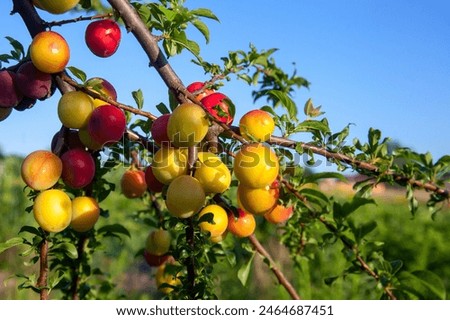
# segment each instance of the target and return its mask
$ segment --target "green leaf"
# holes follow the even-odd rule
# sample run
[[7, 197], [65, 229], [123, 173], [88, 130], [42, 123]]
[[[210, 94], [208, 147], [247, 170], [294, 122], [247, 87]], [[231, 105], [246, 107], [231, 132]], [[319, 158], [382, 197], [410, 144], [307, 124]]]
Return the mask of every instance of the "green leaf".
[[256, 253], [256, 251], [255, 250], [251, 256], [250, 256], [249, 260], [240, 267], [237, 273], [237, 276], [243, 286], [246, 286], [250, 273], [252, 264]]
[[375, 221], [369, 221], [369, 222], [361, 224], [361, 225], [355, 228], [354, 228], [353, 232], [358, 243], [359, 241], [363, 239], [366, 235], [373, 231], [377, 226], [377, 222]]
[[100, 234], [104, 234], [104, 236], [117, 236], [117, 234], [122, 234], [127, 236], [131, 239], [131, 235], [127, 229], [123, 226], [119, 224], [110, 224], [112, 225], [107, 225], [102, 227], [98, 229], [98, 233]]
[[61, 242], [63, 243], [59, 243], [53, 246], [51, 250], [53, 251], [54, 250], [60, 251], [66, 254], [69, 258], [73, 259], [77, 259], [78, 257], [78, 252], [76, 247], [74, 244], [67, 242]]
[[11, 37], [7, 36], [5, 38], [9, 41], [12, 46], [13, 46], [15, 54], [12, 55], [16, 56], [19, 60], [26, 55], [25, 54], [25, 53], [23, 45], [18, 41]]
[[205, 8], [199, 8], [197, 9], [191, 10], [190, 13], [194, 15], [203, 17], [212, 19], [218, 21], [219, 21], [218, 17], [210, 10]]
[[162, 102], [157, 105], [156, 104], [156, 109], [162, 114], [169, 114], [170, 112], [166, 105]]
[[24, 226], [20, 229], [19, 234], [25, 232], [33, 234], [37, 236], [42, 236], [42, 234], [39, 229], [31, 226]]
[[327, 123], [321, 121], [313, 120], [306, 120], [302, 122], [296, 127], [296, 132], [308, 132], [314, 130], [320, 131], [321, 132], [325, 134], [331, 132], [329, 127]]
[[193, 23], [192, 24], [201, 32], [204, 37], [206, 41], [206, 43], [209, 43], [210, 39], [210, 35], [209, 30], [206, 24], [199, 20], [195, 20], [191, 22]]
[[4, 252], [4, 251], [13, 247], [24, 243], [24, 242], [23, 238], [19, 237], [16, 237], [12, 238], [3, 243], [0, 243], [0, 253]]
[[143, 93], [141, 89], [139, 89], [137, 90], [132, 92], [132, 96], [135, 101], [137, 105], [138, 109], [142, 109], [144, 104], [144, 98]]
[[305, 196], [308, 200], [322, 205], [326, 205], [329, 204], [329, 198], [322, 192], [318, 190], [309, 188], [305, 188], [300, 190], [300, 193]]
[[418, 270], [410, 273], [405, 271], [401, 272], [398, 277], [400, 284], [400, 289], [404, 291], [408, 292], [420, 299], [429, 300], [446, 299], [446, 291], [445, 286], [441, 278], [434, 273], [430, 271], [426, 270]]
[[281, 91], [277, 90], [269, 90], [267, 93], [268, 96], [275, 100], [275, 107], [279, 102], [288, 112], [290, 117], [292, 118], [296, 118], [297, 114], [297, 107], [295, 103], [289, 96], [289, 95]]
[[70, 66], [66, 68], [73, 74], [74, 78], [75, 77], [81, 81], [83, 83], [85, 83], [87, 79], [87, 76], [85, 72], [73, 66]]

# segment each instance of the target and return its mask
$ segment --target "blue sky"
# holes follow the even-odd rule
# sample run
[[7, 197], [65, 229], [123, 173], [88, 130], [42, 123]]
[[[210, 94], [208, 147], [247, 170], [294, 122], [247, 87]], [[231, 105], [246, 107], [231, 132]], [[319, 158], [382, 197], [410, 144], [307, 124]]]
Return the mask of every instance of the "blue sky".
[[[205, 60], [216, 62], [230, 50], [247, 49], [251, 42], [259, 49], [279, 48], [274, 58], [289, 71], [294, 62], [299, 74], [311, 82], [310, 90], [301, 89], [294, 98], [300, 107], [309, 97], [326, 112], [332, 130], [337, 131], [352, 122], [351, 136], [365, 140], [369, 127], [378, 128], [387, 136], [419, 152], [431, 151], [435, 159], [450, 152], [450, 1], [390, 0], [364, 0], [328, 1], [323, 0], [247, 1], [221, 1], [187, 0], [185, 4], [190, 8], [209, 7], [222, 22], [207, 21], [211, 32], [211, 43], [201, 49]], [[120, 48], [115, 55], [107, 59], [95, 57], [85, 46], [83, 37], [87, 21], [53, 29], [66, 37], [72, 50], [69, 64], [84, 70], [90, 77], [99, 76], [108, 79], [116, 88], [121, 102], [133, 104], [130, 91], [141, 88], [145, 97], [145, 109], [158, 115], [154, 106], [162, 101], [166, 102], [166, 89], [154, 70], [148, 68], [148, 60], [131, 34], [124, 32]], [[48, 149], [53, 134], [61, 127], [55, 111], [59, 97], [58, 92], [50, 99], [25, 112], [15, 112], [6, 120], [0, 123], [0, 149], [5, 153], [26, 154], [37, 149]], [[10, 1], [0, 1], [2, 38], [0, 38], [0, 53], [8, 52], [10, 46], [4, 36], [9, 35], [28, 45], [30, 38], [19, 16], [8, 16], [11, 9]], [[261, 107], [264, 101], [253, 104], [249, 87], [242, 82], [231, 82], [222, 89], [237, 105], [237, 119], [248, 110]], [[187, 54], [169, 60], [185, 84], [198, 80], [205, 80], [202, 70], [190, 64], [191, 57]], [[69, 17], [44, 15], [44, 19], [53, 20]], [[196, 31], [192, 29], [193, 35], [203, 44]]]

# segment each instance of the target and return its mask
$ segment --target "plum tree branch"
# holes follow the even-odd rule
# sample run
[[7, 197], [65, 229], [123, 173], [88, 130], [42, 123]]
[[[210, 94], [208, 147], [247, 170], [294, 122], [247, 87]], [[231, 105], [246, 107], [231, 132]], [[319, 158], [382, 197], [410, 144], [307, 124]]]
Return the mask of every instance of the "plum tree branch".
[[154, 120], [158, 117], [149, 112], [138, 109], [131, 106], [120, 103], [109, 97], [105, 97], [96, 91], [79, 84], [67, 75], [63, 73], [61, 75], [62, 80], [72, 86], [78, 90], [83, 92], [89, 95], [94, 98], [99, 99], [124, 110], [132, 113], [138, 115], [140, 115], [152, 120]]
[[107, 0], [110, 4], [119, 14], [123, 20], [128, 31], [132, 32], [135, 37], [138, 41], [150, 60], [150, 64], [155, 68], [167, 86], [174, 94], [178, 101], [183, 102], [187, 99], [183, 96], [180, 92], [174, 89], [184, 85], [181, 80], [174, 71], [163, 54], [158, 45], [158, 38], [151, 34], [149, 30], [140, 18], [139, 15], [129, 1], [121, 0]]
[[285, 276], [283, 272], [277, 267], [275, 262], [267, 251], [258, 240], [254, 234], [248, 237], [249, 240], [252, 244], [256, 251], [267, 259], [269, 263], [269, 267], [273, 273], [274, 273], [278, 280], [281, 285], [284, 286], [292, 298], [296, 300], [300, 300], [301, 299], [295, 289], [289, 281]]
[[[272, 136], [269, 141], [270, 144], [286, 147], [295, 150], [298, 145], [304, 150], [309, 151], [315, 154], [320, 155], [328, 159], [332, 159], [348, 165], [354, 168], [365, 170], [377, 175], [391, 175], [397, 183], [404, 182], [413, 186], [419, 188], [438, 194], [448, 199], [450, 198], [449, 190], [440, 187], [430, 182], [424, 182], [411, 178], [409, 178], [392, 170], [389, 170], [385, 172], [381, 172], [377, 166], [348, 156], [340, 153], [328, 151], [324, 148], [311, 145], [307, 143], [299, 142], [293, 140], [280, 137]], [[233, 129], [238, 130], [238, 127]]]
[[39, 273], [39, 277], [37, 281], [37, 286], [39, 290], [40, 294], [40, 300], [48, 300], [49, 293], [48, 286], [48, 275], [49, 271], [48, 262], [48, 250], [49, 248], [48, 243], [47, 234], [48, 233], [44, 232], [44, 237], [40, 245], [39, 251], [40, 265]]
[[89, 21], [109, 18], [113, 16], [113, 13], [108, 13], [104, 14], [99, 14], [91, 16], [80, 16], [76, 18], [63, 20], [49, 22], [45, 22], [45, 26], [49, 28], [51, 28], [55, 26], [61, 26], [65, 24], [75, 23], [81, 21]]

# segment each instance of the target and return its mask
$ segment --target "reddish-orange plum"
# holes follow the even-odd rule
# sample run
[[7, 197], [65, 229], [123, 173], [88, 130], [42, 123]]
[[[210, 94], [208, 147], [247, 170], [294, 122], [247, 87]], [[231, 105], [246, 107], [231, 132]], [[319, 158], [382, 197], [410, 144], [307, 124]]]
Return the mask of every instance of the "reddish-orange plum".
[[205, 108], [214, 118], [223, 123], [230, 125], [233, 121], [234, 116], [235, 112], [235, 107], [233, 103], [227, 96], [219, 92], [215, 92], [208, 95], [201, 100], [202, 104]]
[[192, 83], [186, 87], [187, 91], [195, 95], [196, 99], [200, 101], [205, 97], [213, 93], [215, 91], [203, 82], [201, 82], [197, 81]]
[[128, 198], [139, 198], [144, 194], [147, 189], [147, 185], [144, 171], [139, 170], [135, 169], [131, 169], [124, 172], [120, 181], [121, 185], [121, 190], [123, 195]]

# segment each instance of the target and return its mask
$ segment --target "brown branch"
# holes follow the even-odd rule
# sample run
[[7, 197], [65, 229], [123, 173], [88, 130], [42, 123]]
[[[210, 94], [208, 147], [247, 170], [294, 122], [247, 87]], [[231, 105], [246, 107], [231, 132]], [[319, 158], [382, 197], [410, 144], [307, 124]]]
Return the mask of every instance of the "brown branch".
[[[377, 175], [381, 175], [392, 176], [397, 183], [406, 183], [418, 188], [433, 192], [448, 199], [450, 198], [450, 191], [429, 182], [424, 182], [409, 178], [390, 170], [383, 172], [375, 165], [359, 160], [340, 153], [329, 151], [322, 147], [318, 147], [307, 143], [298, 142], [290, 139], [274, 136], [272, 136], [269, 141], [270, 144], [286, 147], [295, 150], [298, 145], [304, 150], [309, 151], [315, 154], [320, 155], [328, 159], [336, 160], [342, 163], [347, 164], [353, 168], [359, 169], [371, 172]], [[234, 128], [234, 130], [238, 130], [240, 128]]]
[[65, 24], [75, 23], [81, 21], [90, 21], [94, 20], [101, 19], [109, 18], [113, 16], [113, 13], [108, 13], [104, 14], [99, 14], [92, 16], [81, 16], [76, 18], [64, 20], [49, 22], [45, 22], [45, 26], [49, 28], [51, 28], [55, 26], [61, 26]]
[[179, 102], [184, 102], [187, 100], [180, 92], [175, 89], [183, 85], [182, 81], [176, 74], [160, 49], [158, 45], [158, 38], [150, 33], [149, 29], [140, 18], [139, 15], [129, 1], [119, 0], [108, 0], [111, 6], [118, 12], [125, 24], [128, 31], [132, 33], [138, 41], [150, 60], [150, 64], [154, 67], [159, 74], [166, 85], [173, 93]]
[[37, 281], [37, 286], [39, 290], [40, 294], [40, 300], [48, 300], [49, 293], [48, 284], [48, 276], [49, 272], [48, 261], [48, 245], [47, 234], [46, 232], [42, 241], [39, 249], [40, 253], [39, 258], [40, 258], [40, 262], [39, 277]]
[[72, 86], [78, 90], [83, 92], [89, 95], [94, 98], [99, 99], [117, 107], [121, 108], [123, 110], [128, 111], [134, 114], [143, 116], [149, 119], [154, 120], [158, 117], [152, 114], [153, 113], [148, 112], [135, 108], [131, 106], [120, 103], [109, 97], [106, 97], [98, 92], [86, 87], [82, 86], [65, 74], [63, 73], [59, 76], [61, 76], [62, 80]]
[[277, 266], [275, 262], [259, 241], [257, 239], [254, 234], [248, 237], [248, 238], [257, 252], [259, 253], [267, 259], [269, 263], [269, 267], [273, 273], [274, 273], [278, 280], [281, 285], [284, 286], [292, 298], [296, 300], [300, 300], [300, 297], [292, 285], [289, 281]]

